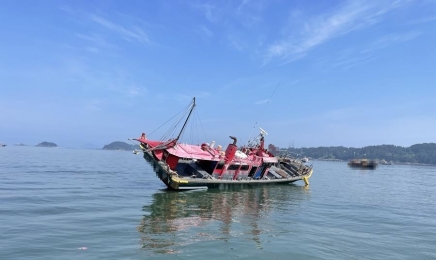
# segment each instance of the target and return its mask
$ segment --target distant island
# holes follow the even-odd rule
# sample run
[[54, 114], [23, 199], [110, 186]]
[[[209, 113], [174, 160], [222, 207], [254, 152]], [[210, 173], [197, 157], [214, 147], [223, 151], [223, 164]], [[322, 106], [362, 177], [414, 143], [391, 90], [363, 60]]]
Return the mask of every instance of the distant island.
[[48, 142], [44, 141], [45, 142], [42, 142], [35, 146], [40, 147], [57, 147], [57, 144], [56, 144], [52, 142]]
[[421, 144], [416, 144], [409, 147], [404, 147], [392, 145], [382, 145], [368, 146], [360, 148], [345, 147], [341, 146], [331, 147], [292, 148], [284, 149], [280, 149], [278, 153], [287, 154], [294, 157], [308, 157], [312, 159], [338, 161], [343, 161], [355, 158], [361, 158], [376, 159], [384, 161], [388, 164], [419, 164], [436, 165], [436, 143], [425, 143]]
[[120, 150], [131, 151], [137, 149], [139, 149], [139, 146], [137, 145], [129, 144], [125, 142], [120, 141], [116, 141], [109, 144], [105, 145], [104, 144], [103, 150]]
[[[425, 143], [421, 144], [416, 144], [409, 147], [404, 147], [392, 145], [382, 145], [368, 146], [360, 148], [346, 147], [341, 146], [329, 147], [292, 148], [278, 149], [275, 155], [284, 155], [301, 158], [305, 157], [318, 160], [339, 161], [347, 161], [354, 158], [359, 158], [378, 159], [383, 164], [411, 164], [432, 165], [436, 165], [436, 143]], [[104, 146], [102, 150], [119, 150], [130, 151], [140, 149], [138, 145], [128, 143], [120, 141], [116, 141]]]

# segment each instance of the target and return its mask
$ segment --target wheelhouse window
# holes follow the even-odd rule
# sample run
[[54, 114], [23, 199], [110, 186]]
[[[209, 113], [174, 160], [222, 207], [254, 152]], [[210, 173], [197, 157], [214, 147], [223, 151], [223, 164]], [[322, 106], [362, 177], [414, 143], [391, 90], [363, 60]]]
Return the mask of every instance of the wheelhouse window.
[[217, 164], [216, 169], [219, 170], [223, 169], [224, 165], [224, 162], [221, 162]]
[[247, 171], [249, 169], [249, 165], [242, 165], [240, 170], [243, 171]]
[[236, 170], [241, 166], [238, 164], [233, 164], [229, 166], [228, 169], [229, 170]]

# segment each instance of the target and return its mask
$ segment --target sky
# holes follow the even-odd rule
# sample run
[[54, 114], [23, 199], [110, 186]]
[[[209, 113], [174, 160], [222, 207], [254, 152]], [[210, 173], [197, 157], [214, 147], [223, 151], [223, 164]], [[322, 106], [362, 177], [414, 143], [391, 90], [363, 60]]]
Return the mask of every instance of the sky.
[[196, 97], [195, 116], [191, 117], [189, 129], [201, 129], [197, 142], [215, 142], [224, 146], [233, 141], [228, 136], [236, 136], [240, 145], [259, 133], [259, 126], [267, 132], [266, 143], [282, 147], [307, 147], [330, 146], [361, 147], [370, 145], [391, 144], [403, 146], [436, 141], [436, 0], [317, 1], [285, 0], [180, 1], [176, 0], [76, 1], [3, 1], [0, 12], [0, 142], [10, 144], [20, 143], [35, 145], [43, 141], [50, 141], [64, 147], [100, 147], [113, 141], [125, 141], [129, 138], [137, 138], [144, 131], [150, 139], [161, 139], [160, 126], [183, 109]]

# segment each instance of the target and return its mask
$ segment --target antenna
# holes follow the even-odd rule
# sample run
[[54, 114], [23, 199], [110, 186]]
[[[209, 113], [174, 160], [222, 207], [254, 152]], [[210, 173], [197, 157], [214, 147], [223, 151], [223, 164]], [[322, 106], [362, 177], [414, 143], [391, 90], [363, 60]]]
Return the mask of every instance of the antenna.
[[262, 135], [268, 135], [268, 134], [265, 130], [260, 127], [259, 128], [260, 130]]

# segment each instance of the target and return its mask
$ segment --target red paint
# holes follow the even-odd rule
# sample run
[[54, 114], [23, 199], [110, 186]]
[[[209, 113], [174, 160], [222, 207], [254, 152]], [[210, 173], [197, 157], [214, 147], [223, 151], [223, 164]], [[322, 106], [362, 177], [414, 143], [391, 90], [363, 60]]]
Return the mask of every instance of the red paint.
[[248, 176], [249, 170], [241, 171], [240, 167], [236, 170], [228, 170], [228, 167], [233, 164], [245, 164], [250, 166], [249, 169], [260, 166], [264, 163], [275, 163], [278, 161], [276, 157], [264, 148], [264, 138], [262, 134], [257, 144], [257, 145], [241, 148], [242, 155], [235, 156], [238, 150], [237, 144], [233, 143], [229, 144], [224, 152], [217, 148], [212, 148], [204, 142], [200, 145], [182, 144], [177, 143], [177, 140], [164, 141], [155, 141], [147, 139], [135, 139], [143, 146], [147, 149], [152, 152], [153, 156], [156, 161], [164, 160], [172, 170], [176, 170], [179, 159], [194, 159], [213, 162], [224, 162], [224, 166], [220, 169], [215, 168], [212, 174], [218, 175], [218, 179], [224, 176], [235, 179]]
[[235, 154], [237, 150], [237, 146], [233, 144], [229, 144], [226, 150], [225, 155], [225, 160], [226, 164], [227, 164], [233, 160], [235, 156]]
[[168, 155], [168, 158], [167, 156], [166, 162], [169, 166], [171, 170], [175, 170], [179, 159], [177, 156], [172, 155]]

